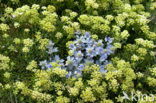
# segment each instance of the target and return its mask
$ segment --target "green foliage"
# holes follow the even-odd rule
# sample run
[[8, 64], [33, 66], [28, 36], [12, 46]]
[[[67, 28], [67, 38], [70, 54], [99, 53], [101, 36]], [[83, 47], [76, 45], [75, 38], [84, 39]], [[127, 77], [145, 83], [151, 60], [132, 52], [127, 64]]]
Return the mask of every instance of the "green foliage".
[[[123, 94], [121, 93], [124, 91], [128, 93], [135, 92], [135, 93], [150, 94], [156, 95], [156, 47], [156, 30], [155, 26], [156, 20], [156, 4], [155, 0], [0, 0], [0, 78], [0, 103], [70, 103], [82, 103], [86, 102], [88, 103], [92, 102], [103, 103], [114, 103], [118, 102], [125, 103], [133, 103], [133, 101], [125, 100], [122, 99]], [[55, 68], [51, 70], [42, 70], [39, 65], [38, 67], [39, 61], [49, 58], [45, 50], [50, 39], [55, 43], [59, 50], [59, 54], [64, 60], [68, 55], [72, 55], [69, 50], [69, 45], [74, 40], [75, 32], [80, 31], [84, 34], [87, 30], [95, 40], [102, 39], [106, 36], [114, 38], [114, 42], [113, 44], [116, 50], [113, 56], [109, 59], [113, 61], [106, 66], [107, 72], [103, 74], [99, 73], [99, 65], [85, 66], [82, 77], [78, 78], [66, 78], [67, 71], [60, 68], [57, 63], [52, 64]], [[147, 101], [143, 100], [142, 101], [138, 101], [138, 103], [144, 103]]]

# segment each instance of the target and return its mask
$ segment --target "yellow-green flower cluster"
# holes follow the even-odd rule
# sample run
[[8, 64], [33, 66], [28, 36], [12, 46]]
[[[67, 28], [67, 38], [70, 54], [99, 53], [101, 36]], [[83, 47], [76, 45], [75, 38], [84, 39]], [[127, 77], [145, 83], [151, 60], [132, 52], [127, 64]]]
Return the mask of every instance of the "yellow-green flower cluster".
[[9, 68], [9, 64], [10, 60], [9, 57], [3, 56], [5, 55], [0, 54], [0, 70], [8, 70]]
[[134, 53], [131, 57], [131, 59], [134, 63], [135, 62], [139, 60], [139, 57], [136, 55]]
[[121, 40], [128, 39], [129, 35], [130, 36], [127, 30], [123, 30], [125, 31], [121, 32]]
[[71, 88], [69, 88], [69, 91], [70, 95], [75, 96], [77, 96], [79, 93], [79, 89], [75, 87]]
[[146, 79], [146, 83], [151, 87], [155, 87], [156, 85], [156, 67], [155, 66], [153, 67], [147, 69], [149, 70], [145, 71], [149, 74], [148, 75]]
[[22, 90], [21, 93], [22, 94], [26, 96], [30, 96], [33, 100], [37, 100], [39, 102], [47, 102], [51, 101], [52, 97], [51, 95], [44, 93], [42, 93], [38, 91], [29, 89], [23, 82], [16, 82], [15, 85], [18, 89], [18, 90]]
[[73, 28], [70, 26], [63, 26], [63, 28], [66, 32], [68, 34], [68, 38], [73, 38], [75, 33], [74, 28]]
[[0, 30], [3, 32], [5, 32], [9, 30], [10, 29], [8, 25], [3, 23], [1, 23], [0, 26]]
[[87, 15], [83, 14], [85, 15], [80, 15], [80, 17], [78, 19], [80, 22], [82, 24], [89, 27], [94, 31], [94, 30], [99, 31], [102, 33], [107, 33], [108, 34], [110, 30], [109, 23], [110, 25], [110, 21], [107, 20], [100, 16], [91, 16]]
[[49, 42], [49, 39], [45, 38], [46, 39], [39, 39], [39, 41], [38, 41], [40, 44], [39, 49], [44, 50], [46, 50], [47, 46]]
[[28, 39], [24, 39], [23, 42], [24, 46], [27, 47], [32, 47], [34, 43], [33, 40], [32, 41], [29, 37]]
[[148, 36], [149, 39], [152, 40], [156, 40], [156, 33], [154, 32], [150, 32]]
[[56, 102], [59, 103], [69, 103], [70, 99], [69, 101], [69, 98], [61, 96], [59, 96], [56, 98]]
[[152, 68], [149, 68], [150, 73], [151, 71], [151, 76], [152, 76], [156, 77], [156, 67]]
[[114, 45], [115, 49], [120, 48], [121, 48], [121, 43], [114, 43]]
[[38, 72], [37, 70], [35, 74], [36, 76], [36, 81], [35, 79], [36, 83], [35, 81], [35, 87], [39, 89], [40, 91], [45, 90], [50, 90], [52, 82], [50, 79], [50, 73], [49, 73], [46, 71], [38, 70]]
[[126, 4], [123, 5], [123, 9], [122, 10], [126, 12], [130, 12], [131, 10], [131, 5], [126, 3]]
[[40, 22], [41, 29], [42, 29], [48, 32], [54, 32], [56, 28], [55, 29], [56, 20], [57, 22], [57, 17], [58, 17], [56, 13], [51, 13], [51, 11], [48, 11], [46, 10], [41, 13], [45, 16]]
[[66, 9], [65, 11], [66, 15], [65, 16], [61, 16], [61, 22], [64, 24], [62, 28], [64, 32], [65, 31], [67, 34], [67, 38], [73, 38], [75, 34], [75, 31], [80, 30], [80, 26], [79, 22], [75, 22], [74, 20], [77, 16], [78, 15], [77, 12], [71, 11], [73, 10]]
[[156, 2], [155, 2], [151, 4], [150, 7], [151, 10], [155, 10], [156, 8]]
[[121, 0], [110, 0], [112, 1], [106, 0], [99, 0], [98, 3], [101, 8], [105, 10], [109, 10], [110, 8], [115, 12], [122, 7], [120, 6], [124, 4], [123, 3]]
[[4, 75], [5, 78], [9, 79], [10, 77], [10, 73], [9, 72], [5, 72]]
[[9, 7], [8, 6], [5, 10], [6, 15], [7, 14], [11, 14], [13, 11], [13, 9]]
[[21, 42], [22, 41], [18, 38], [14, 38], [13, 42], [16, 44], [20, 44]]
[[96, 99], [93, 94], [92, 91], [92, 89], [88, 87], [89, 88], [87, 88], [83, 91], [82, 92], [81, 97], [84, 101], [85, 102], [94, 102]]
[[23, 42], [24, 46], [22, 50], [24, 53], [28, 53], [30, 50], [30, 49], [34, 44], [33, 40], [29, 38], [28, 39], [24, 39]]
[[146, 48], [154, 48], [155, 46], [153, 42], [154, 41], [145, 40], [141, 38], [139, 38], [135, 40], [137, 45], [140, 45]]
[[115, 18], [111, 15], [106, 15], [106, 19], [109, 21], [113, 21], [114, 19]]
[[30, 94], [31, 92], [28, 88], [23, 82], [17, 81], [18, 82], [14, 82], [16, 83], [14, 84], [17, 90], [16, 89], [16, 93], [18, 93], [20, 89], [21, 91], [22, 89], [21, 94], [25, 95], [25, 96]]
[[55, 36], [57, 39], [61, 39], [63, 36], [64, 35], [60, 32], [57, 32]]
[[116, 92], [118, 89], [119, 84], [121, 85], [120, 88], [125, 91], [129, 91], [133, 89], [134, 85], [133, 81], [136, 77], [136, 76], [133, 69], [131, 67], [129, 62], [125, 62], [124, 60], [119, 60], [118, 58], [114, 58], [113, 61], [116, 65], [114, 67], [112, 64], [108, 64], [107, 66], [108, 72], [104, 75], [106, 75], [106, 78], [109, 82], [110, 87], [109, 85], [110, 90], [113, 90], [111, 91]]
[[27, 70], [32, 71], [36, 71], [37, 66], [37, 62], [33, 60], [32, 60], [26, 68]]
[[15, 22], [14, 25], [15, 28], [19, 28], [20, 26], [21, 25], [17, 22]]
[[10, 1], [14, 4], [18, 4], [19, 2], [19, 0], [12, 0]]
[[128, 13], [123, 13], [121, 14], [117, 14], [119, 15], [115, 17], [115, 20], [118, 26], [121, 27], [125, 26], [125, 22], [126, 20], [124, 19], [128, 18], [129, 14], [128, 16]]
[[0, 90], [2, 91], [0, 91], [2, 94], [4, 90], [5, 91], [10, 90], [12, 85], [10, 84], [11, 80], [10, 82], [11, 73], [10, 70], [11, 72], [10, 62], [10, 58], [5, 56], [1, 54], [0, 55], [0, 76], [2, 77], [0, 83]]
[[53, 73], [61, 77], [65, 77], [67, 75], [67, 71], [65, 70], [60, 69], [62, 68], [55, 68], [52, 70], [52, 74]]
[[100, 4], [96, 3], [96, 0], [85, 0], [85, 5], [87, 10], [94, 8], [92, 9], [98, 9], [99, 5]]
[[131, 61], [132, 61], [132, 65], [134, 68], [138, 68], [138, 65], [142, 65], [143, 66], [145, 62], [148, 62], [153, 61], [155, 54], [154, 50], [155, 46], [153, 41], [149, 40], [145, 40], [141, 38], [137, 38], [139, 39], [135, 39], [136, 43], [137, 44], [128, 44], [125, 46], [124, 47], [124, 51], [123, 55], [128, 57], [130, 57], [125, 59], [127, 59]]
[[152, 87], [156, 87], [156, 79], [151, 77], [147, 77], [147, 81], [148, 85]]
[[31, 24], [33, 24], [38, 23], [40, 19], [39, 17], [38, 8], [39, 10], [39, 5], [33, 4], [35, 5], [31, 5], [33, 6], [31, 7], [27, 5], [22, 6], [21, 8], [17, 8], [12, 14], [13, 19], [14, 19], [19, 22], [24, 23], [22, 22], [27, 22]]
[[51, 96], [51, 95], [45, 93], [41, 93], [37, 91], [32, 91], [30, 95], [32, 99], [34, 99], [41, 102], [50, 102], [52, 97]]

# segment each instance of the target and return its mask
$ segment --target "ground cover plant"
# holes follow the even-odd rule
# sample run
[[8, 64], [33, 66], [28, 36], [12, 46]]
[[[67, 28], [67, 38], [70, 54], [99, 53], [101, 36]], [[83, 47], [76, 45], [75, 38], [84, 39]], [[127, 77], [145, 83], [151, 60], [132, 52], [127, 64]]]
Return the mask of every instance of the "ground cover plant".
[[0, 103], [154, 103], [156, 100], [156, 22], [156, 0], [0, 0]]

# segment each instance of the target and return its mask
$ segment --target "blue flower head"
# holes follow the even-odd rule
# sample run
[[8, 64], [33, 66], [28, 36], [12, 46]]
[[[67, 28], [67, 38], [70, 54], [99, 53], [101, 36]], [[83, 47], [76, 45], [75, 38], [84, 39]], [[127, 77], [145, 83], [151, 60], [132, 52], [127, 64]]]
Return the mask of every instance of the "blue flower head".
[[80, 69], [80, 71], [84, 69], [84, 64], [80, 64], [78, 68], [79, 71]]
[[40, 65], [42, 69], [45, 69], [47, 65], [47, 61], [45, 59], [44, 61], [40, 61], [39, 65]]
[[101, 67], [100, 70], [100, 71], [102, 74], [107, 72], [106, 68], [105, 70], [103, 66], [99, 66]]
[[72, 72], [70, 70], [66, 76], [68, 78], [70, 78], [72, 76]]
[[111, 44], [113, 42], [113, 38], [107, 37], [105, 37], [105, 42], [107, 42], [107, 44]]
[[74, 61], [74, 57], [72, 57], [68, 56], [67, 58], [66, 65], [72, 65], [73, 61]]
[[82, 33], [80, 31], [76, 31], [75, 34], [78, 35]]
[[54, 60], [51, 62], [55, 62], [58, 63], [58, 64], [63, 66], [64, 64], [64, 60], [62, 59], [60, 59], [59, 55], [55, 55]]
[[47, 49], [47, 53], [51, 55], [56, 52], [58, 52], [58, 48], [54, 47], [54, 43], [50, 40], [47, 46], [48, 50]]
[[52, 64], [48, 64], [47, 67], [49, 69], [51, 69], [53, 67]]
[[90, 32], [86, 32], [85, 34], [85, 38], [90, 38], [91, 37], [89, 33]]
[[107, 58], [107, 54], [103, 54], [100, 58], [100, 62], [102, 62], [106, 60]]
[[47, 46], [47, 48], [53, 48], [54, 44], [51, 40], [50, 40]]
[[75, 45], [71, 44], [69, 46], [70, 49], [74, 48], [74, 46]]

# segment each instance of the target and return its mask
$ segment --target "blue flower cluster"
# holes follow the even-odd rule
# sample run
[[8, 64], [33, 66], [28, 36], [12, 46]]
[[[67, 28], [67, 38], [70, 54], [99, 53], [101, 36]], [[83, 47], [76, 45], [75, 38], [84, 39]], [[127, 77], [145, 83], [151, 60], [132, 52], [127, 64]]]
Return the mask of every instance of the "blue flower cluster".
[[59, 55], [52, 55], [57, 52], [58, 52], [58, 48], [54, 47], [54, 43], [50, 40], [47, 46], [47, 50], [48, 48], [47, 52], [49, 55], [49, 60], [47, 61], [48, 60], [40, 61], [39, 65], [40, 65], [42, 69], [51, 69], [53, 67], [52, 64], [52, 63], [56, 63], [63, 67], [64, 65], [64, 60], [62, 59], [60, 59]]
[[68, 68], [68, 76], [75, 75], [73, 76], [81, 75], [82, 70], [83, 70], [85, 65], [97, 64], [98, 65], [101, 67], [100, 72], [103, 73], [107, 71], [104, 68], [105, 66], [108, 62], [107, 57], [114, 52], [113, 48], [115, 48], [111, 44], [113, 41], [113, 39], [109, 37], [105, 37], [105, 39], [106, 45], [104, 45], [102, 40], [97, 40], [99, 41], [94, 40], [88, 32], [86, 32], [85, 35], [80, 35], [80, 33], [77, 33], [76, 38], [76, 39], [73, 44], [70, 44], [69, 47], [70, 51], [69, 51], [71, 55], [70, 54], [67, 58], [66, 64], [65, 64]]
[[[40, 65], [42, 68], [43, 69], [48, 68], [52, 68], [51, 62], [55, 62], [59, 64], [62, 68], [67, 70], [68, 72], [67, 78], [68, 77], [74, 76], [77, 77], [77, 76], [82, 74], [82, 70], [84, 69], [85, 65], [89, 65], [96, 64], [100, 66], [100, 72], [103, 73], [107, 72], [108, 71], [104, 69], [105, 66], [108, 62], [108, 56], [114, 52], [113, 45], [110, 44], [113, 42], [113, 38], [107, 37], [105, 37], [104, 42], [107, 44], [105, 45], [103, 44], [103, 40], [97, 40], [97, 41], [91, 37], [91, 35], [87, 32], [86, 31], [85, 35], [79, 35], [82, 33], [78, 32], [76, 36], [76, 40], [72, 42], [69, 46], [69, 56], [67, 56], [67, 59], [64, 63], [64, 60], [60, 59], [58, 55], [55, 55], [53, 59], [50, 55], [50, 62], [45, 61], [41, 61], [40, 64]], [[53, 54], [51, 53], [57, 52], [57, 48], [54, 48], [54, 42], [53, 44], [50, 40], [48, 47], [47, 46], [48, 50], [47, 52], [51, 55]]]

